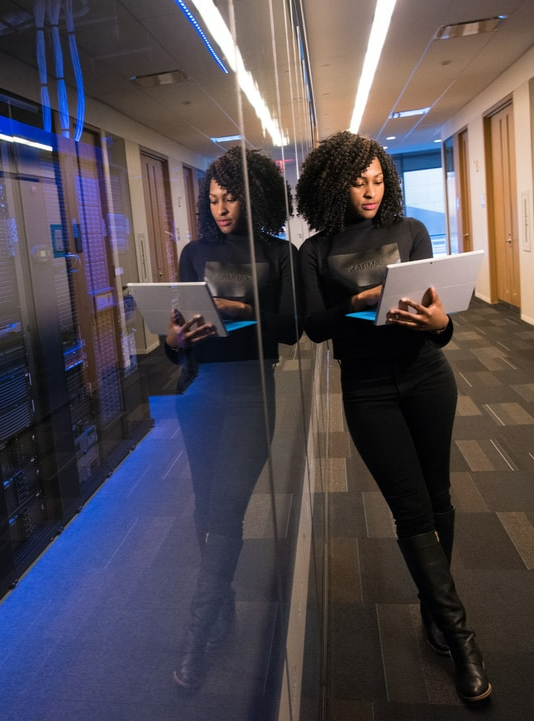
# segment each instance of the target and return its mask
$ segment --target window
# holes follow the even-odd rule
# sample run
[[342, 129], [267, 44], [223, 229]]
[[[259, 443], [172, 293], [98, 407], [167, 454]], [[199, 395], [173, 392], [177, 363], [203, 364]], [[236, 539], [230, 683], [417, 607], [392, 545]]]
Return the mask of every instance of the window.
[[431, 237], [434, 255], [442, 255], [447, 253], [445, 199], [441, 153], [439, 151], [431, 153], [408, 154], [395, 156], [394, 160], [402, 180], [406, 215], [416, 218], [424, 223]]

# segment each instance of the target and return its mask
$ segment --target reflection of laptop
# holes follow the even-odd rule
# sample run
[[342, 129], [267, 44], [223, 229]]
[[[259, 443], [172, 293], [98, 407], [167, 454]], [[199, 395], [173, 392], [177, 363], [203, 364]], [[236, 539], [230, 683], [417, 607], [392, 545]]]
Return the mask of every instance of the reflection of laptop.
[[446, 312], [451, 313], [467, 310], [472, 297], [478, 272], [480, 268], [484, 251], [479, 250], [469, 252], [387, 265], [381, 298], [376, 309], [347, 314], [351, 317], [361, 318], [373, 321], [375, 325], [385, 325], [387, 312], [391, 309], [399, 307], [399, 299], [406, 297], [419, 303], [426, 291], [431, 285], [435, 288]]
[[199, 314], [203, 316], [206, 323], [210, 323], [214, 325], [219, 336], [223, 337], [227, 336], [229, 331], [254, 323], [254, 321], [238, 322], [226, 322], [222, 320], [206, 282], [165, 282], [161, 283], [129, 283], [127, 286], [134, 299], [137, 308], [151, 331], [159, 335], [166, 335], [172, 311], [178, 309], [187, 321], [193, 316]]

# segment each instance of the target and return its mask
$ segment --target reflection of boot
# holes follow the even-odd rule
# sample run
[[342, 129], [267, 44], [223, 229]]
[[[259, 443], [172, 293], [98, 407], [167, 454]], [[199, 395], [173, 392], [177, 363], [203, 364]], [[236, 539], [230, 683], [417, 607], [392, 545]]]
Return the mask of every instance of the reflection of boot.
[[204, 516], [195, 509], [194, 516], [195, 531], [200, 552], [203, 554], [205, 544], [207, 535], [207, 522]]
[[[209, 647], [215, 647], [224, 643], [230, 634], [235, 621], [235, 592], [229, 584], [220, 605], [220, 609], [215, 622], [209, 635], [208, 641]], [[206, 527], [208, 522], [196, 512], [195, 517], [195, 526], [197, 539], [201, 555], [203, 555], [207, 537]]]
[[196, 589], [191, 606], [191, 615], [182, 646], [179, 666], [174, 673], [174, 681], [185, 689], [197, 689], [202, 683], [205, 671], [205, 653], [210, 633], [218, 617], [232, 580], [242, 546], [242, 540], [210, 534], [206, 537]]
[[216, 620], [212, 628], [208, 641], [209, 647], [215, 647], [221, 645], [227, 640], [233, 628], [236, 616], [235, 599], [235, 592], [230, 585], [227, 589], [224, 600], [223, 600]]
[[[439, 629], [434, 620], [430, 611], [421, 599], [420, 606], [420, 611], [426, 639], [431, 648], [437, 653], [441, 655], [449, 655], [449, 647], [442, 633]], [[454, 532], [455, 510], [452, 506], [450, 511], [434, 515], [435, 527], [439, 537], [440, 542], [450, 567], [454, 540]]]
[[429, 532], [415, 536], [399, 539], [399, 545], [411, 574], [418, 588], [420, 595], [446, 639], [455, 667], [457, 693], [464, 702], [476, 702], [487, 698], [493, 690], [485, 672], [482, 657], [475, 640], [475, 633], [467, 627], [465, 610], [456, 592], [454, 582], [450, 572], [448, 561], [435, 532]]

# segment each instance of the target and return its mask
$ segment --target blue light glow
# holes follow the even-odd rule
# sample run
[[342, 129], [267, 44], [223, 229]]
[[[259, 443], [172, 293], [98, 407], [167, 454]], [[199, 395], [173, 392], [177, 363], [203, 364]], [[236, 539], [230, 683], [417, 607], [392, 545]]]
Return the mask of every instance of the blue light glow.
[[9, 118], [0, 117], [0, 138], [5, 141], [39, 149], [49, 151], [53, 151], [52, 141], [54, 136], [50, 133]]
[[202, 40], [206, 48], [222, 71], [228, 75], [229, 71], [217, 54], [194, 16], [182, 0], [175, 0], [175, 2], [183, 12]]

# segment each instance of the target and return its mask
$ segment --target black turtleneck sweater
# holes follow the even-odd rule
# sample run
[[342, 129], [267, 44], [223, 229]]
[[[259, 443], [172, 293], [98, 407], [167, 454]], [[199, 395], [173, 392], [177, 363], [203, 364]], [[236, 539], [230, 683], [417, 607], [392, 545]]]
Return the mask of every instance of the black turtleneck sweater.
[[388, 227], [376, 227], [370, 219], [350, 225], [331, 238], [319, 233], [306, 240], [300, 248], [299, 255], [303, 293], [304, 329], [312, 341], [319, 342], [332, 339], [334, 355], [337, 359], [377, 359], [400, 356], [413, 353], [427, 341], [443, 346], [450, 340], [453, 328], [450, 321], [445, 333], [437, 334], [416, 332], [397, 326], [375, 326], [371, 321], [347, 317], [351, 310], [351, 296], [382, 283], [385, 276], [385, 266], [389, 263], [409, 261], [432, 257], [432, 246], [428, 232], [421, 222], [412, 218], [403, 218]]
[[[278, 343], [293, 344], [298, 340], [292, 273], [297, 271], [297, 250], [290, 242], [264, 234], [254, 242], [256, 270], [258, 281], [259, 307], [254, 309], [255, 316], [261, 322], [263, 357], [269, 359], [278, 359]], [[187, 244], [181, 253], [179, 267], [180, 281], [206, 281], [213, 296], [240, 301], [255, 307], [250, 246], [248, 236], [228, 235], [218, 241], [195, 240]], [[195, 354], [200, 363], [258, 359], [257, 325], [252, 325], [230, 332], [227, 338], [210, 338], [195, 346]], [[294, 256], [291, 262], [290, 253]]]

